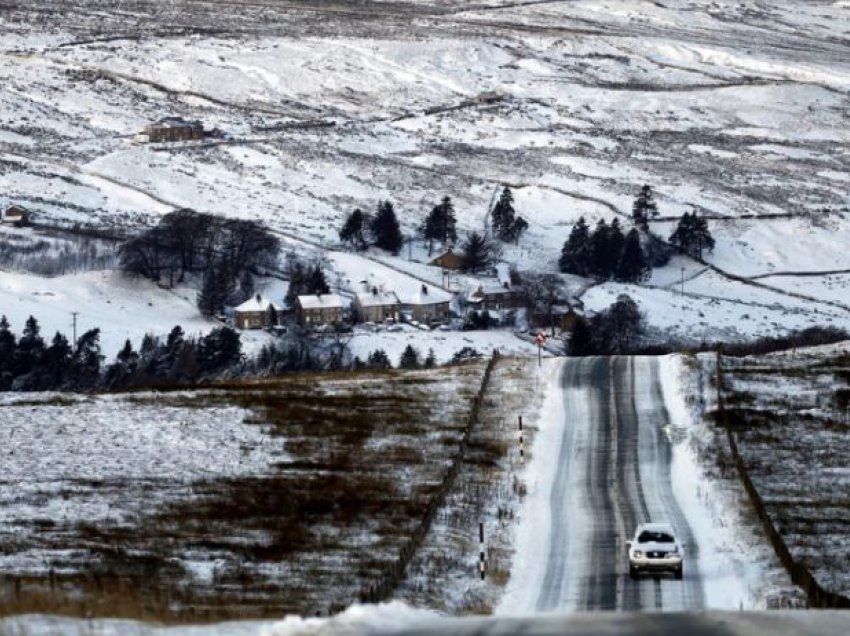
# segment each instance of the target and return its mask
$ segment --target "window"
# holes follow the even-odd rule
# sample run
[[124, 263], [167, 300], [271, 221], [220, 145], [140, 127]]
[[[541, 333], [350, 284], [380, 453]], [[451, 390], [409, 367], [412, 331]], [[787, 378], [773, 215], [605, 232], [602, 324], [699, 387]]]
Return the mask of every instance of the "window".
[[644, 530], [638, 537], [638, 543], [674, 543], [675, 541], [674, 537], [669, 533], [662, 531], [656, 531]]

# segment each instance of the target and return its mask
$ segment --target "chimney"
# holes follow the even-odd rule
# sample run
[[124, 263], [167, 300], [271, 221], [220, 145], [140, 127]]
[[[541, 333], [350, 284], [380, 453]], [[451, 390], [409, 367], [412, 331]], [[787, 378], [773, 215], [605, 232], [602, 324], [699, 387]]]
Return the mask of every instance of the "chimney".
[[371, 291], [373, 296], [377, 296], [378, 294], [378, 288], [373, 286]]
[[256, 296], [256, 300], [259, 304], [260, 303], [262, 302], [262, 298], [260, 293], [257, 293]]
[[423, 284], [421, 290], [422, 295], [428, 295], [428, 290], [427, 286]]

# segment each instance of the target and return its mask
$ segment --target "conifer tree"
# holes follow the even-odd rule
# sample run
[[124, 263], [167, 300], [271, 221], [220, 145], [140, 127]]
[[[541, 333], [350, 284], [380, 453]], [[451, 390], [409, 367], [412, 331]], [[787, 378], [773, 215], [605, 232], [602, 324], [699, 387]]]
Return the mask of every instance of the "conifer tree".
[[428, 369], [432, 368], [436, 366], [436, 357], [433, 348], [429, 348], [427, 356], [423, 364], [424, 368]]
[[61, 388], [70, 370], [72, 349], [66, 337], [57, 331], [50, 345], [45, 351], [39, 366], [42, 376], [41, 380], [42, 386], [36, 388], [53, 389]]
[[414, 349], [412, 345], [408, 344], [404, 350], [400, 358], [399, 365], [399, 369], [416, 369], [420, 367], [419, 355], [416, 349]]
[[624, 248], [625, 238], [618, 218], [614, 218], [608, 230], [608, 240], [606, 264], [607, 278], [610, 278], [614, 276]]
[[476, 232], [472, 232], [467, 238], [462, 246], [463, 256], [463, 270], [469, 272], [477, 272], [487, 267], [491, 262], [491, 250], [489, 245], [484, 237]]
[[516, 213], [513, 204], [513, 196], [509, 187], [505, 186], [498, 200], [491, 213], [491, 220], [494, 233], [499, 239], [503, 240], [508, 234], [515, 221]]
[[658, 216], [658, 211], [650, 185], [643, 185], [633, 205], [633, 220], [636, 226], [644, 231], [648, 231], [648, 220]]
[[588, 276], [589, 272], [590, 232], [584, 217], [582, 215], [573, 227], [568, 238], [565, 242], [559, 260], [559, 270], [564, 273], [574, 274], [580, 276]]
[[342, 229], [339, 232], [340, 239], [344, 242], [349, 243], [354, 249], [363, 250], [369, 245], [366, 239], [366, 231], [368, 224], [368, 220], [365, 214], [358, 207], [347, 217]]
[[593, 335], [587, 320], [583, 317], [579, 315], [571, 330], [571, 334], [569, 344], [570, 355], [575, 356], [580, 356], [595, 355], [596, 349], [593, 340]]
[[439, 204], [433, 208], [427, 217], [422, 228], [422, 232], [423, 238], [429, 242], [429, 256], [433, 250], [433, 243], [435, 240], [446, 244], [457, 240], [456, 222], [456, 218], [453, 205], [450, 197], [445, 196]]
[[609, 227], [604, 219], [600, 219], [597, 224], [590, 238], [590, 246], [589, 273], [596, 278], [604, 280], [609, 278], [611, 273], [611, 257], [609, 249]]
[[372, 220], [370, 229], [374, 239], [374, 244], [378, 247], [397, 255], [403, 244], [403, 238], [398, 221], [392, 203], [388, 201], [379, 203], [377, 214]]
[[25, 375], [32, 371], [38, 364], [44, 352], [44, 342], [40, 334], [40, 327], [36, 319], [32, 315], [27, 319], [21, 338], [19, 339], [14, 358], [12, 371], [13, 375], [20, 376]]
[[642, 281], [650, 271], [650, 267], [647, 261], [641, 244], [640, 235], [636, 228], [632, 228], [626, 236], [624, 244], [615, 275], [615, 279], [621, 282], [627, 282], [636, 283]]
[[707, 222], [704, 218], [697, 216], [696, 212], [690, 213], [686, 212], [681, 218], [669, 239], [670, 243], [676, 246], [680, 253], [687, 254], [701, 260], [704, 249], [712, 252], [715, 242], [709, 231]]
[[10, 328], [7, 318], [4, 315], [0, 317], [0, 390], [7, 390], [11, 382], [13, 363], [13, 358], [16, 348], [16, 339]]

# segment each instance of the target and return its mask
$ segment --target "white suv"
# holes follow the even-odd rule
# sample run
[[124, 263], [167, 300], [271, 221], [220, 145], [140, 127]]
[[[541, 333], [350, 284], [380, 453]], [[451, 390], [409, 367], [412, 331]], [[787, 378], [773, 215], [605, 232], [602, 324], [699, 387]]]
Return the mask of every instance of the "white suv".
[[671, 571], [677, 579], [681, 579], [683, 572], [683, 549], [670, 525], [663, 523], [646, 523], [638, 526], [633, 539], [627, 542], [629, 562], [629, 573], [631, 578], [636, 578], [641, 571]]

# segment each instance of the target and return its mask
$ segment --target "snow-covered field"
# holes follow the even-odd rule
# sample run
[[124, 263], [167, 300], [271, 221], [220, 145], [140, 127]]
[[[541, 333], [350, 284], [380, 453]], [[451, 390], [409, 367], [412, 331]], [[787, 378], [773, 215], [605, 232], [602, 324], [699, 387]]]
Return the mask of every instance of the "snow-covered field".
[[[253, 618], [336, 613], [360, 599], [360, 594], [381, 579], [421, 520], [459, 449], [472, 401], [480, 388], [483, 362], [426, 371], [292, 376], [211, 390], [84, 396], [56, 394], [6, 394], [0, 401], [3, 461], [0, 465], [0, 587], [6, 613], [42, 611], [193, 621], [202, 618]], [[475, 557], [474, 546], [456, 545], [451, 537], [435, 544], [439, 553], [420, 562], [419, 577], [430, 588], [441, 584], [433, 562], [447, 551], [468, 562]], [[508, 452], [497, 422], [481, 439], [493, 438], [498, 458]], [[524, 403], [525, 392], [493, 404]], [[500, 419], [500, 410], [494, 406], [490, 417]], [[433, 525], [452, 525], [441, 517]]]
[[744, 463], [774, 523], [795, 559], [805, 564], [822, 587], [846, 596], [850, 591], [850, 533], [847, 526], [848, 492], [850, 477], [846, 459], [847, 438], [850, 431], [850, 359], [848, 342], [813, 351], [805, 350], [792, 354], [723, 359], [724, 395]]
[[[843, 3], [776, 0], [735, 6], [695, 0], [663, 5], [616, 0], [557, 3], [440, 2], [324, 3], [321, 7], [248, 3], [238, 12], [229, 7], [208, 13], [198, 0], [179, 0], [155, 11], [147, 0], [125, 4], [120, 22], [107, 13], [93, 20], [81, 1], [59, 5], [43, 0], [14, 6], [0, 17], [0, 78], [5, 88], [0, 100], [0, 204], [16, 202], [31, 208], [40, 222], [110, 227], [146, 223], [172, 208], [186, 206], [222, 215], [261, 219], [306, 249], [335, 245], [343, 216], [356, 207], [371, 210], [381, 198], [395, 201], [405, 233], [413, 233], [443, 194], [454, 197], [461, 231], [480, 230], [496, 189], [508, 182], [531, 228], [518, 246], [504, 246], [503, 257], [523, 269], [555, 270], [558, 252], [573, 222], [582, 214], [590, 221], [627, 215], [639, 185], [653, 185], [664, 217], [693, 209], [730, 218], [709, 222], [718, 244], [709, 260], [722, 270], [700, 275], [689, 262], [675, 262], [655, 276], [675, 280], [683, 266], [696, 277], [685, 288], [699, 296], [678, 316], [675, 286], [646, 290], [611, 283], [584, 299], [589, 310], [602, 309], [621, 291], [635, 296], [653, 327], [687, 337], [751, 336], [823, 322], [850, 327], [842, 283], [824, 275], [800, 279], [798, 273], [849, 270], [847, 187], [850, 171], [847, 125], [850, 60], [848, 7]], [[226, 142], [164, 146], [132, 145], [128, 138], [147, 123], [169, 113], [199, 119], [227, 134]], [[279, 126], [317, 119], [336, 126], [296, 129]], [[726, 274], [758, 278], [768, 289], [730, 280]], [[652, 230], [666, 237], [672, 224], [659, 219]], [[403, 269], [403, 258], [384, 260]], [[756, 303], [739, 312], [738, 303]]]

